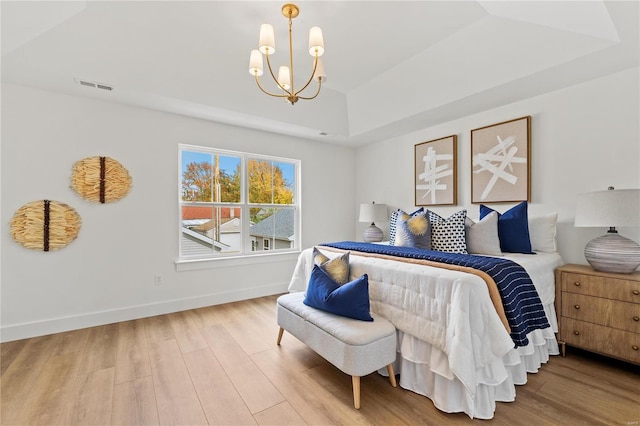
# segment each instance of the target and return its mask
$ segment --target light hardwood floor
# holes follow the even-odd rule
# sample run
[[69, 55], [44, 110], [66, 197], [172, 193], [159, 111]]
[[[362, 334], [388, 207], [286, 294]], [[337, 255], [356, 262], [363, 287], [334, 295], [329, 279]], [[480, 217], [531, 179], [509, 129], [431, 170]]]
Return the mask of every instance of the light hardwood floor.
[[406, 390], [391, 387], [387, 379], [375, 373], [362, 378], [362, 408], [356, 411], [352, 405], [351, 378], [339, 371], [286, 332], [281, 347], [276, 346], [275, 296], [261, 298], [5, 343], [1, 344], [1, 421], [3, 425], [147, 425], [160, 424], [277, 425], [328, 424], [427, 425], [480, 423], [502, 425], [572, 425], [577, 424], [638, 425], [640, 421], [640, 368], [570, 349], [566, 358], [554, 357], [536, 374], [531, 374], [527, 385], [517, 387], [516, 402], [498, 403], [494, 419], [489, 421], [471, 420], [464, 414], [447, 414], [436, 410], [430, 400]]

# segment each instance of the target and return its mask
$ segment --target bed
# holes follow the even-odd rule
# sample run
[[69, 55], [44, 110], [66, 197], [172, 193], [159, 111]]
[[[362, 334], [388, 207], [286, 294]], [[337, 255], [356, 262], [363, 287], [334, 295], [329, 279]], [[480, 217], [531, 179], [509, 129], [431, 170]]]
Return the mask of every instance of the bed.
[[[539, 252], [535, 254], [504, 253], [500, 258], [510, 260], [524, 268], [537, 292], [548, 326], [527, 332], [523, 343], [515, 344], [511, 332], [496, 307], [491, 288], [484, 276], [465, 269], [427, 261], [398, 258], [387, 249], [379, 250], [378, 244], [343, 242], [316, 247], [331, 259], [349, 253], [350, 278], [354, 279], [364, 274], [368, 275], [371, 310], [387, 319], [397, 328], [398, 352], [395, 368], [400, 377], [399, 386], [429, 398], [439, 410], [450, 413], [464, 412], [471, 418], [492, 419], [498, 402], [515, 401], [516, 385], [526, 385], [528, 373], [535, 373], [553, 355], [559, 355], [555, 334], [557, 326], [554, 304], [555, 293], [554, 270], [565, 263], [557, 252]], [[289, 287], [290, 292], [305, 291], [314, 264], [312, 247], [300, 253]]]

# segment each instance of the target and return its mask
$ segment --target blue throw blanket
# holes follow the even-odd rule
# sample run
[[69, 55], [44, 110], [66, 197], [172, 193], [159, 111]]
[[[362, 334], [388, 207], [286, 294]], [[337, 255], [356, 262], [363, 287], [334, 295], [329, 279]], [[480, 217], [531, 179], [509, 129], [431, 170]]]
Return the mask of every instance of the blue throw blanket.
[[495, 281], [502, 299], [507, 320], [511, 329], [511, 336], [516, 346], [526, 346], [529, 342], [526, 335], [536, 329], [542, 329], [550, 327], [537, 292], [530, 277], [523, 267], [509, 259], [465, 254], [455, 254], [408, 247], [392, 246], [350, 241], [324, 243], [322, 245], [339, 249], [425, 260], [472, 268], [485, 272]]

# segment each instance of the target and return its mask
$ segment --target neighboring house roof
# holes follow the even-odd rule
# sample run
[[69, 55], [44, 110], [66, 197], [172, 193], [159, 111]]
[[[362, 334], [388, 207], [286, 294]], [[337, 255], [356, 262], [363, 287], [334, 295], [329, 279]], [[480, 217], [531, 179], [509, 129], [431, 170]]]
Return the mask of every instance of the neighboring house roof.
[[[209, 248], [213, 248], [217, 251], [224, 251], [230, 248], [228, 245], [215, 240], [199, 233], [191, 230], [183, 226], [182, 229], [182, 235], [185, 240], [183, 240], [183, 249], [189, 252], [195, 251], [194, 247], [200, 247], [204, 245]], [[187, 241], [191, 241], [198, 244], [197, 246], [193, 245], [185, 245], [184, 243]]]
[[[182, 220], [190, 220], [206, 218], [211, 218], [213, 211], [211, 206], [182, 206]], [[220, 217], [224, 219], [229, 218], [240, 217], [241, 208], [237, 207], [222, 207], [219, 209], [220, 213]]]
[[251, 226], [250, 235], [264, 237], [270, 237], [275, 236], [276, 239], [290, 240], [294, 234], [294, 209], [280, 209], [274, 214]]
[[221, 224], [220, 231], [222, 233], [236, 233], [240, 232], [241, 224], [240, 219], [236, 218], [231, 219], [227, 220]]

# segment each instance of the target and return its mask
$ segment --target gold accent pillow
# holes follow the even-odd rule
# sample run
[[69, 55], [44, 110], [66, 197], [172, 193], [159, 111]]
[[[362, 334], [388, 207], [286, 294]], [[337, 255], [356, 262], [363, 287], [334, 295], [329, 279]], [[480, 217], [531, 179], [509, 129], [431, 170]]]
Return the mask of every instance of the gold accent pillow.
[[322, 270], [328, 274], [330, 278], [340, 285], [342, 285], [349, 282], [350, 271], [349, 262], [349, 251], [335, 258], [330, 258], [321, 252], [315, 246], [312, 255], [314, 264], [319, 266]]

